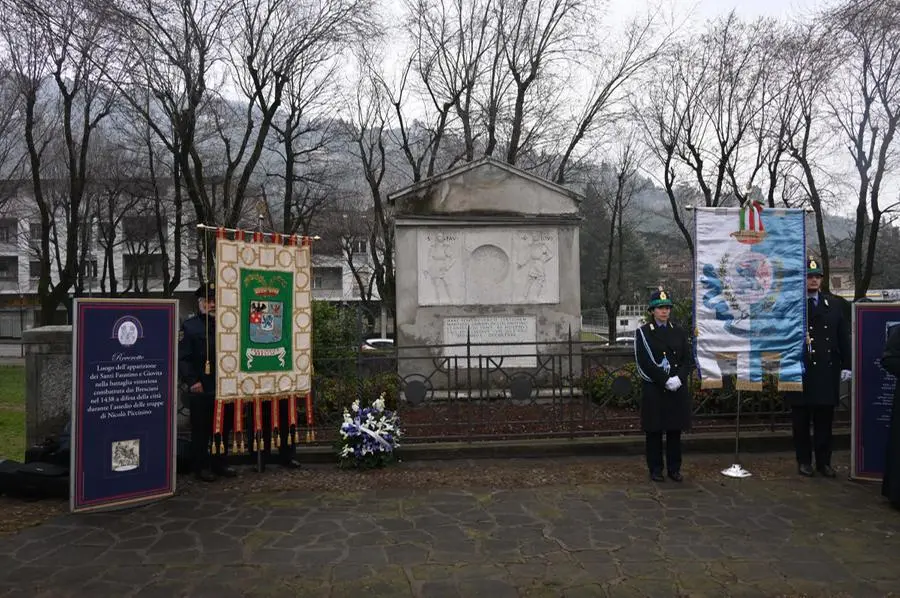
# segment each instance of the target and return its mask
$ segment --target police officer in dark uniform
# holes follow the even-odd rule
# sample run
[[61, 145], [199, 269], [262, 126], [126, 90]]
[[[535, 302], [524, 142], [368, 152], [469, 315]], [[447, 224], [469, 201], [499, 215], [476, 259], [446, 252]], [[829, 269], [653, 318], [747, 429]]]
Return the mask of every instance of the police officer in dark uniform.
[[[850, 326], [841, 303], [832, 295], [821, 290], [823, 273], [815, 259], [809, 259], [807, 271], [807, 336], [804, 354], [803, 392], [787, 393], [792, 411], [793, 437], [799, 474], [812, 477], [817, 471], [826, 477], [832, 478], [836, 475], [831, 463], [832, 451], [832, 431], [834, 412], [840, 397], [840, 384], [850, 379], [851, 357]], [[812, 442], [809, 435], [811, 423], [813, 428]], [[815, 470], [813, 466], [813, 456], [815, 456]]]
[[[213, 438], [213, 425], [215, 396], [215, 283], [206, 283], [197, 288], [198, 313], [183, 322], [179, 336], [179, 376], [186, 390], [186, 397], [190, 414], [192, 468], [198, 478], [208, 482], [215, 481], [218, 476], [235, 477], [237, 472], [227, 465], [227, 452], [228, 442], [224, 442], [225, 454], [212, 454], [210, 449]], [[226, 405], [223, 433], [227, 436], [233, 417], [233, 405]]]
[[[681, 467], [682, 463], [681, 432], [690, 429], [692, 416], [692, 400], [689, 388], [689, 378], [693, 361], [688, 334], [682, 329], [672, 324], [669, 320], [673, 303], [661, 288], [650, 296], [648, 308], [651, 313], [650, 321], [635, 332], [635, 353], [637, 372], [642, 379], [641, 424], [646, 436], [646, 457], [651, 479], [657, 482], [665, 481], [663, 474], [664, 465], [669, 478], [677, 482], [682, 482]], [[663, 462], [663, 433], [666, 437], [666, 458]]]

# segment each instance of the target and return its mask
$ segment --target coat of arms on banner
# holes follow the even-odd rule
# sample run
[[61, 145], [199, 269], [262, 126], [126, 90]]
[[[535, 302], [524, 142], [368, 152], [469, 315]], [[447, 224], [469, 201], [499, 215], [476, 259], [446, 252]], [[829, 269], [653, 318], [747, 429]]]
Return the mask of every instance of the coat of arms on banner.
[[283, 312], [283, 302], [262, 301], [260, 302], [251, 302], [249, 320], [251, 342], [262, 344], [278, 343], [282, 336]]
[[763, 207], [757, 202], [741, 208], [698, 209], [696, 216], [695, 308], [697, 357], [703, 388], [721, 387], [723, 375], [736, 375], [738, 389], [761, 390], [764, 370], [769, 369], [776, 375], [780, 390], [802, 390], [802, 361], [805, 324], [805, 250], [804, 217], [802, 210], [766, 209], [763, 222]]

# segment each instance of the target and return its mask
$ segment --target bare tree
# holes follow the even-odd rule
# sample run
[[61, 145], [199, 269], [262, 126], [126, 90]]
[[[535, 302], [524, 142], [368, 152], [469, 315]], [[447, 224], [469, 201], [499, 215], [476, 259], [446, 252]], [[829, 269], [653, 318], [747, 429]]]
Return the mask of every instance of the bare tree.
[[330, 207], [336, 194], [331, 181], [336, 180], [334, 167], [326, 162], [329, 145], [336, 135], [328, 106], [335, 103], [334, 88], [337, 69], [330, 47], [323, 47], [316, 53], [310, 52], [298, 58], [291, 73], [284, 108], [272, 124], [273, 135], [272, 144], [283, 163], [282, 172], [275, 171], [273, 176], [280, 179], [281, 194], [270, 198], [264, 187], [263, 194], [270, 214], [280, 207], [281, 223], [272, 222], [271, 227], [285, 234], [293, 234], [299, 231], [310, 236], [312, 223], [318, 214]]
[[701, 203], [708, 207], [746, 202], [748, 192], [763, 174], [769, 177], [770, 196], [774, 198], [773, 180], [776, 184], [782, 171], [785, 148], [782, 139], [772, 132], [783, 87], [770, 66], [779, 49], [779, 30], [771, 20], [758, 20], [748, 24], [740, 21], [733, 12], [723, 18], [707, 23], [704, 32], [696, 38], [675, 43], [652, 69], [646, 83], [646, 100], [636, 102], [635, 110], [639, 115], [646, 139], [662, 169], [662, 181], [670, 202], [674, 219], [693, 255], [693, 244], [677, 189], [687, 180], [699, 189]]
[[831, 31], [837, 39], [844, 60], [838, 74], [842, 84], [826, 97], [834, 119], [844, 137], [858, 177], [856, 188], [856, 226], [854, 243], [853, 266], [856, 298], [864, 297], [871, 283], [879, 233], [884, 215], [896, 208], [897, 204], [882, 205], [881, 193], [885, 178], [897, 156], [895, 138], [900, 120], [900, 19], [900, 0], [848, 0], [826, 15]]
[[603, 277], [601, 281], [603, 296], [603, 303], [608, 319], [608, 337], [611, 341], [617, 337], [617, 317], [624, 298], [627, 293], [625, 276], [627, 258], [626, 237], [632, 222], [625, 216], [633, 198], [645, 186], [645, 180], [639, 176], [638, 170], [642, 161], [641, 150], [635, 133], [619, 130], [614, 136], [622, 141], [616, 144], [608, 169], [595, 186], [608, 221], [607, 244]]
[[802, 192], [802, 202], [795, 207], [807, 205], [813, 210], [817, 233], [820, 261], [823, 268], [825, 285], [830, 281], [830, 253], [824, 226], [824, 201], [821, 181], [824, 177], [820, 163], [830, 149], [827, 144], [830, 136], [825, 97], [828, 92], [838, 57], [831, 39], [826, 30], [813, 24], [799, 24], [786, 35], [780, 59], [776, 63], [780, 69], [784, 69], [787, 80], [783, 95], [778, 107], [777, 130], [792, 162], [798, 167], [800, 174], [797, 185]]
[[371, 73], [358, 84], [356, 95], [351, 106], [352, 116], [347, 125], [347, 132], [355, 147], [355, 152], [362, 168], [367, 190], [371, 200], [373, 216], [368, 242], [375, 284], [380, 298], [392, 313], [395, 305], [394, 236], [392, 215], [383, 186], [388, 169], [386, 142], [391, 107], [382, 80]]
[[[113, 97], [102, 83], [100, 75], [104, 59], [98, 49], [103, 45], [106, 34], [101, 16], [90, 5], [79, 0], [10, 2], [3, 0], [3, 30], [18, 84], [21, 107], [25, 114], [24, 133], [34, 197], [40, 216], [41, 233], [40, 252], [42, 256], [38, 290], [41, 301], [41, 322], [53, 323], [56, 312], [78, 280], [81, 272], [81, 254], [79, 250], [82, 222], [86, 221], [88, 202], [84, 201], [88, 181], [91, 138], [101, 122], [110, 113]], [[59, 278], [55, 285], [51, 279], [50, 254], [55, 254]], [[47, 179], [55, 174], [66, 183], [47, 188]], [[45, 101], [46, 93], [54, 96], [52, 111]], [[55, 145], [59, 150], [53, 153], [46, 151]], [[51, 237], [55, 242], [55, 251], [51, 253]]]
[[655, 22], [655, 18], [652, 14], [643, 18], [639, 18], [629, 23], [625, 31], [622, 47], [608, 52], [603, 46], [592, 52], [593, 78], [587, 99], [575, 121], [574, 130], [562, 152], [554, 177], [556, 183], [563, 184], [566, 180], [566, 174], [575, 151], [591, 132], [601, 127], [615, 116], [611, 113], [613, 107], [623, 100], [622, 95], [629, 91], [628, 85], [643, 69], [656, 60], [661, 50], [670, 39], [671, 35], [659, 35]]
[[[540, 121], [528, 121], [528, 104], [536, 99], [532, 93], [540, 76], [549, 77], [557, 61], [562, 61], [573, 52], [580, 37], [580, 28], [594, 16], [590, 10], [590, 4], [581, 0], [551, 0], [547, 2], [530, 3], [513, 0], [499, 0], [498, 18], [502, 52], [513, 83], [511, 87], [513, 92], [512, 112], [509, 125], [509, 139], [506, 151], [506, 163], [516, 164], [520, 154], [527, 146], [527, 141], [541, 125]], [[546, 107], [550, 98], [544, 94], [535, 105]]]

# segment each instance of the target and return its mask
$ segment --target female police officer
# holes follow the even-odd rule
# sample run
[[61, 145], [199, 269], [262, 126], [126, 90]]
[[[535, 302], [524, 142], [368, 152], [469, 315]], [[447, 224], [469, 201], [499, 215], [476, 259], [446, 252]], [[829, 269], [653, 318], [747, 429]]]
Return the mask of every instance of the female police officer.
[[[688, 381], [692, 365], [692, 355], [688, 335], [669, 321], [672, 303], [664, 290], [660, 289], [651, 295], [648, 307], [651, 314], [650, 321], [639, 328], [635, 335], [635, 352], [637, 371], [642, 380], [641, 423], [646, 436], [646, 459], [652, 481], [664, 482], [663, 469], [665, 464], [668, 477], [677, 482], [682, 480], [681, 432], [690, 429], [692, 410]], [[666, 437], [666, 459], [663, 463], [663, 431]]]

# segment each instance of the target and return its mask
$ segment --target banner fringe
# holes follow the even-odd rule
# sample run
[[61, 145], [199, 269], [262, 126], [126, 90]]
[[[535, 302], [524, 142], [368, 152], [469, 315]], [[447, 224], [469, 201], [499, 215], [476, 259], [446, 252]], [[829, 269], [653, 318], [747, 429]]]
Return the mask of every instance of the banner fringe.
[[701, 389], [721, 389], [723, 386], [723, 381], [720, 379], [701, 379]]
[[786, 382], [778, 381], [778, 390], [788, 392], [803, 392], [803, 382]]
[[747, 391], [762, 391], [763, 387], [763, 383], [761, 381], [757, 382], [746, 380], [742, 380], [738, 379], [735, 386], [736, 390]]

